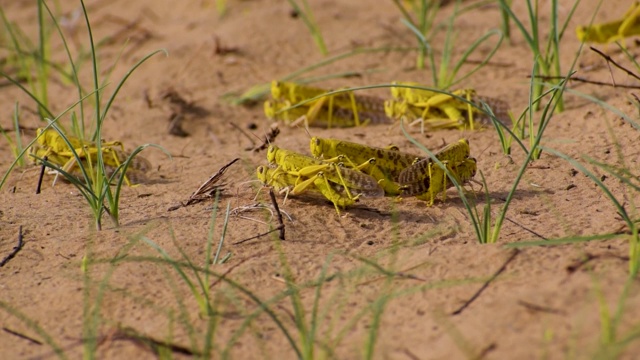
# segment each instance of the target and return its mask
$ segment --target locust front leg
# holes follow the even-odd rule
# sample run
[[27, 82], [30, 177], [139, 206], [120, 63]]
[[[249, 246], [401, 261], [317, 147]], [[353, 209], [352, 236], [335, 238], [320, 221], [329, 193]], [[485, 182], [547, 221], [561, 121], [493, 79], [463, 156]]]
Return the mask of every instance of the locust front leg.
[[386, 195], [399, 195], [401, 192], [400, 186], [395, 181], [378, 166], [376, 164], [376, 159], [372, 158], [360, 164], [356, 164], [351, 161], [347, 155], [340, 155], [333, 158], [324, 160], [328, 162], [336, 162], [338, 163], [346, 161], [350, 167], [358, 171], [360, 171], [370, 176], [375, 179]]

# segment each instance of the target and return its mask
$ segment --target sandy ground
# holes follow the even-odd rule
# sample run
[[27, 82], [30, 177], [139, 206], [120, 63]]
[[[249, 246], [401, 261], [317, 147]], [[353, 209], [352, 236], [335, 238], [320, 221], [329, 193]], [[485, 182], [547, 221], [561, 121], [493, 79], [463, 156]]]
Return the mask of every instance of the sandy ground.
[[[120, 58], [109, 79], [108, 94], [133, 63], [146, 54], [163, 47], [170, 54], [154, 56], [134, 73], [118, 97], [104, 125], [103, 138], [122, 141], [129, 149], [144, 143], [160, 144], [174, 156], [170, 159], [156, 148], [142, 153], [153, 165], [145, 184], [123, 190], [118, 229], [105, 217], [103, 230], [96, 233], [87, 204], [72, 185], [46, 178], [42, 194], [34, 194], [39, 172], [35, 166], [16, 169], [0, 193], [0, 256], [11, 252], [22, 226], [25, 247], [0, 270], [0, 347], [4, 358], [50, 358], [55, 356], [44, 335], [15, 314], [25, 314], [72, 358], [80, 358], [91, 326], [87, 308], [100, 303], [98, 358], [151, 358], [154, 352], [123, 334], [124, 329], [197, 352], [203, 349], [207, 323], [185, 281], [170, 267], [135, 257], [161, 257], [144, 239], [154, 242], [173, 258], [204, 267], [213, 200], [167, 212], [168, 208], [186, 199], [208, 177], [235, 157], [242, 159], [229, 169], [214, 228], [214, 247], [220, 237], [227, 203], [232, 209], [270, 203], [266, 190], [256, 197], [255, 167], [266, 163], [265, 152], [244, 151], [252, 143], [230, 123], [261, 137], [271, 126], [260, 107], [232, 106], [221, 95], [271, 81], [322, 59], [301, 20], [293, 17], [287, 1], [229, 1], [227, 14], [220, 19], [212, 1], [89, 1], [94, 37], [103, 42], [98, 51], [102, 75]], [[289, 271], [298, 285], [308, 327], [318, 286], [303, 285], [332, 275], [321, 287], [315, 343], [317, 357], [349, 359], [362, 357], [372, 330], [379, 326], [373, 354], [374, 359], [517, 358], [594, 358], [605, 335], [600, 316], [602, 308], [614, 313], [628, 274], [628, 245], [624, 238], [552, 247], [504, 248], [507, 243], [616, 232], [625, 226], [612, 205], [588, 177], [573, 172], [570, 163], [546, 154], [528, 168], [516, 193], [496, 245], [479, 245], [461, 200], [454, 191], [431, 207], [412, 197], [399, 202], [391, 198], [366, 199], [338, 216], [329, 202], [311, 197], [292, 197], [281, 207], [292, 219], [285, 219], [286, 241], [266, 236], [237, 245], [232, 243], [267, 231], [276, 222], [265, 209], [230, 215], [222, 254], [232, 253], [227, 263], [211, 265], [211, 270], [249, 289], [268, 304], [298, 344], [302, 342], [282, 277]], [[581, 98], [567, 94], [565, 112], [553, 116], [542, 143], [576, 158], [586, 156], [619, 166], [621, 156], [632, 171], [638, 173], [638, 132], [615, 115]], [[297, 355], [274, 320], [260, 310], [254, 301], [212, 275], [209, 296], [215, 304], [214, 359], [226, 352], [232, 358], [293, 358]], [[331, 55], [360, 47], [407, 47], [416, 45], [391, 1], [311, 1]], [[495, 217], [526, 156], [516, 147], [509, 158], [502, 153], [495, 130], [473, 131], [445, 130], [422, 135], [414, 128], [411, 133], [432, 150], [466, 136], [487, 182]], [[516, 27], [511, 43], [505, 42], [489, 64], [462, 84], [484, 95], [505, 100], [517, 114], [526, 106], [532, 57]], [[333, 88], [403, 81], [429, 82], [430, 72], [415, 70], [415, 52], [386, 51], [359, 55], [319, 68], [305, 77], [358, 70], [359, 76], [327, 80], [317, 85]], [[395, 144], [407, 152], [419, 153], [397, 126], [373, 125], [347, 129], [311, 129], [311, 136], [332, 137], [379, 146]], [[25, 141], [33, 138], [39, 122], [33, 102], [13, 86], [0, 88], [1, 126], [10, 129], [14, 105], [19, 100]], [[499, 12], [494, 5], [460, 16], [455, 25], [458, 30], [456, 56], [479, 34], [499, 26]], [[574, 83], [570, 87], [599, 97], [638, 120], [628, 90]], [[590, 20], [597, 2], [585, 0], [576, 12], [562, 45], [562, 67], [569, 68], [579, 46], [572, 29]], [[73, 52], [87, 51], [86, 32], [75, 1], [61, 4]], [[35, 40], [35, 5], [30, 2], [2, 1], [5, 14]], [[78, 100], [74, 89], [54, 75], [49, 84], [49, 104], [57, 112]], [[620, 339], [639, 324], [637, 281], [630, 289], [616, 336]], [[302, 129], [282, 126], [276, 145], [308, 154], [309, 135]], [[609, 82], [604, 60], [587, 51], [580, 58], [579, 76]], [[182, 113], [185, 138], [169, 134], [170, 119], [178, 108], [167, 100], [170, 92], [200, 110]], [[632, 212], [636, 195], [610, 176], [604, 182]], [[598, 19], [615, 19], [627, 5], [625, 1], [614, 1], [598, 13]], [[3, 174], [13, 159], [5, 140], [0, 141], [0, 168]], [[59, 40], [51, 40], [53, 60], [67, 64]], [[460, 308], [498, 271], [499, 275], [468, 307]], [[631, 359], [640, 349], [639, 341], [627, 345], [622, 356]], [[469, 69], [490, 50], [483, 45], [470, 58]], [[84, 274], [80, 267], [84, 256], [97, 260]], [[598, 47], [624, 62], [614, 45]], [[90, 84], [89, 62], [82, 62], [86, 84]], [[617, 72], [618, 83], [632, 83], [633, 79]], [[548, 21], [548, 2], [542, 2], [543, 21]], [[368, 94], [388, 97], [387, 90], [377, 89]], [[518, 3], [514, 10], [524, 18], [525, 8]], [[396, 274], [389, 278], [372, 263]], [[451, 14], [453, 5], [446, 5], [441, 14]], [[384, 311], [379, 319], [373, 310], [382, 307]], [[561, 19], [571, 10], [562, 6]]]

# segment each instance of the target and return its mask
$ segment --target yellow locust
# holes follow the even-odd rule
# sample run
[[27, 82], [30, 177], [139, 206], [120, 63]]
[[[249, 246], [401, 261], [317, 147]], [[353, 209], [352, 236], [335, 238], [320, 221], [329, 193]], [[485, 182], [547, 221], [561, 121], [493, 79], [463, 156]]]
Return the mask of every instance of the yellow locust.
[[[285, 180], [281, 180], [286, 184], [293, 185], [297, 192], [302, 191], [296, 187], [303, 185], [303, 189], [313, 184], [317, 187], [316, 180], [320, 180], [329, 184], [330, 189], [340, 188], [344, 190], [345, 196], [349, 199], [354, 201], [362, 195], [372, 197], [384, 196], [384, 191], [374, 178], [357, 170], [343, 167], [338, 164], [324, 161], [289, 150], [279, 148], [274, 145], [270, 145], [267, 152], [267, 159], [275, 168], [270, 178], [275, 182], [279, 180], [280, 174], [286, 174]], [[330, 195], [326, 197], [333, 202], [337, 212], [340, 204], [336, 196]], [[319, 189], [325, 195], [329, 194], [331, 190], [326, 187]], [[290, 176], [295, 177], [295, 181], [290, 180]]]
[[[41, 128], [37, 130], [37, 142], [33, 144], [29, 150], [30, 156], [35, 163], [40, 163], [40, 159], [44, 159], [46, 157], [49, 162], [61, 168], [61, 170], [74, 175], [80, 178], [79, 166], [83, 166], [86, 170], [97, 165], [97, 148], [95, 143], [82, 141], [81, 139], [71, 136], [66, 136], [68, 144], [63, 138], [55, 129], [43, 129]], [[123, 144], [117, 140], [110, 142], [102, 142], [101, 145], [104, 165], [109, 177], [130, 155], [124, 150]], [[145, 173], [151, 169], [151, 165], [149, 161], [140, 156], [136, 156], [130, 163], [125, 176], [125, 181], [130, 187], [131, 183], [129, 177], [133, 178], [135, 183], [145, 179]], [[78, 165], [74, 150], [82, 164]], [[73, 147], [73, 152], [69, 146]]]
[[637, 35], [640, 35], [640, 2], [635, 1], [623, 16], [621, 19], [605, 23], [588, 26], [578, 26], [576, 29], [576, 33], [579, 40], [583, 42], [608, 43], [616, 41], [621, 41], [626, 37]]

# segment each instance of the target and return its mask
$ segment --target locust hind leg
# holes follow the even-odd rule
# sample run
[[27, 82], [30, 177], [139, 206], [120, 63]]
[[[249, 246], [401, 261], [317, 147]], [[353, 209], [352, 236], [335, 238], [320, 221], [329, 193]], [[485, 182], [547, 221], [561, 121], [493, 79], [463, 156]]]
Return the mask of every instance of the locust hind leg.
[[339, 207], [346, 208], [346, 207], [354, 204], [358, 200], [359, 196], [351, 197], [346, 197], [342, 195], [333, 188], [327, 179], [321, 171], [314, 177], [313, 182], [316, 187], [326, 198], [332, 202], [335, 208], [338, 215], [340, 215]]
[[623, 19], [624, 19], [620, 25], [617, 36], [614, 37], [614, 40], [620, 40], [624, 41], [624, 38], [629, 36], [636, 35], [640, 35], [640, 2], [636, 1], [626, 13], [624, 14]]
[[[125, 182], [128, 187], [132, 187], [133, 186], [126, 174], [125, 168], [121, 168], [121, 161], [118, 157], [118, 156], [117, 152], [112, 149], [108, 148], [110, 147], [105, 147], [103, 150], [103, 154], [108, 153], [115, 164], [115, 169], [121, 169], [123, 178], [124, 177]], [[105, 163], [105, 167], [111, 165], [107, 163]]]

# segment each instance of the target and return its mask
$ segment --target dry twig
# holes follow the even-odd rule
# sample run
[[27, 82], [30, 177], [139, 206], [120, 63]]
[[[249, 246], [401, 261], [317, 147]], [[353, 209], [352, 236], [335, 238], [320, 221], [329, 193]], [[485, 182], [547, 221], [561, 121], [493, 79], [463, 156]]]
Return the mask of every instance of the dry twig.
[[269, 191], [271, 201], [274, 209], [276, 213], [276, 217], [279, 225], [275, 228], [264, 233], [259, 234], [255, 236], [234, 242], [233, 245], [237, 245], [269, 234], [276, 231], [279, 231], [279, 240], [285, 240], [285, 226], [283, 220], [282, 214], [280, 210], [276, 200], [275, 195], [271, 187]]
[[224, 174], [227, 169], [233, 164], [240, 159], [236, 158], [221, 168], [198, 188], [189, 198], [186, 202], [170, 207], [167, 211], [172, 211], [176, 210], [181, 207], [189, 206], [214, 197], [217, 191], [222, 191], [222, 188], [227, 184], [217, 184]]
[[15, 256], [22, 248], [24, 244], [23, 239], [22, 225], [19, 228], [18, 241], [18, 245], [13, 248], [12, 252], [7, 255], [1, 262], [0, 260], [0, 267], [2, 267], [10, 260], [15, 257]]

